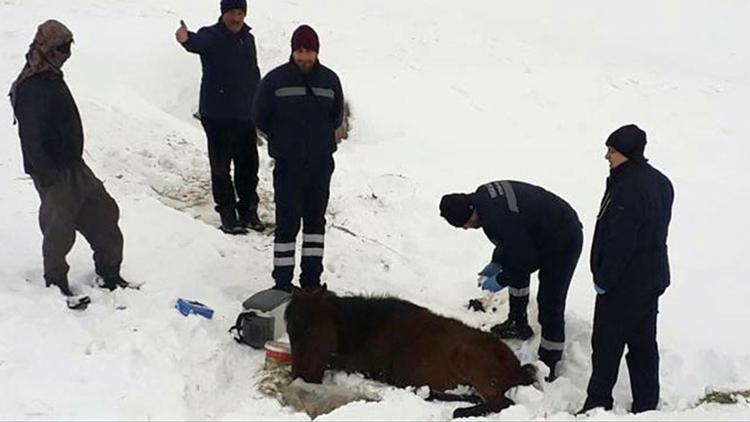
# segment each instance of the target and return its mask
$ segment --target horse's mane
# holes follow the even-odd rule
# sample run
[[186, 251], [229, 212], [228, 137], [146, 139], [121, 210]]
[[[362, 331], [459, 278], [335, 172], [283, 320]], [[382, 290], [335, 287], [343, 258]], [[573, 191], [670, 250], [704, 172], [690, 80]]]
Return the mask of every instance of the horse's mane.
[[336, 318], [339, 324], [345, 329], [348, 327], [358, 330], [368, 331], [377, 329], [382, 327], [383, 322], [390, 319], [395, 315], [403, 315], [412, 314], [424, 309], [424, 308], [404, 300], [390, 296], [371, 295], [369, 296], [348, 296], [335, 298]]

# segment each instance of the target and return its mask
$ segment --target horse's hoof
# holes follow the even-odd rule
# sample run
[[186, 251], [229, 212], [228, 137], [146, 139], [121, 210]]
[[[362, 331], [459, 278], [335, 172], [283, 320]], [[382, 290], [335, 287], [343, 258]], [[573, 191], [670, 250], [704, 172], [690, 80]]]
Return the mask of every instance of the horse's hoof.
[[458, 408], [454, 410], [453, 414], [453, 418], [458, 418], [473, 417], [484, 416], [495, 411], [500, 411], [498, 410], [492, 410], [496, 407], [491, 406], [486, 403], [482, 403], [474, 406], [462, 408]]
[[464, 411], [465, 409], [460, 408], [453, 410], [453, 415], [451, 416], [455, 419], [467, 417], [467, 416]]
[[453, 413], [453, 419], [464, 418], [473, 416], [477, 416], [476, 412], [474, 412], [472, 408], [456, 408]]

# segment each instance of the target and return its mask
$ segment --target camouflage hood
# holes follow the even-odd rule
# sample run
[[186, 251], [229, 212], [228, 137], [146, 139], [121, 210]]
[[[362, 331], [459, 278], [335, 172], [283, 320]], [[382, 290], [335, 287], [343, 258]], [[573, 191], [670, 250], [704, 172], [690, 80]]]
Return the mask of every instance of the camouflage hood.
[[50, 71], [62, 76], [62, 67], [71, 54], [69, 47], [73, 40], [73, 34], [65, 25], [55, 20], [48, 20], [39, 26], [33, 41], [26, 56], [26, 64], [16, 80], [12, 85], [9, 94], [14, 105], [14, 98], [17, 87], [26, 79], [39, 73]]

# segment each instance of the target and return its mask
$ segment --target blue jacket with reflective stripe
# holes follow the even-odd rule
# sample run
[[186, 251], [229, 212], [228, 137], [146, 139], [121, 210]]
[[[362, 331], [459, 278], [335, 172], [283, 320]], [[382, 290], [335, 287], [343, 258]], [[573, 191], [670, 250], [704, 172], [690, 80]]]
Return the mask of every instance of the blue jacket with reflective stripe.
[[500, 282], [505, 285], [521, 280], [540, 268], [541, 263], [552, 254], [560, 253], [560, 242], [568, 239], [568, 234], [581, 230], [582, 226], [574, 209], [563, 199], [540, 187], [519, 181], [495, 181], [480, 186], [472, 196], [472, 202], [476, 208], [485, 234], [496, 246], [491, 260], [502, 265], [503, 271], [500, 276]]
[[661, 294], [670, 285], [670, 272], [666, 244], [674, 195], [673, 187], [668, 178], [644, 161], [630, 160], [612, 170], [597, 219], [591, 254], [591, 269], [595, 283], [609, 295], [640, 296]]
[[202, 117], [251, 121], [252, 100], [260, 78], [254, 37], [250, 32], [250, 28], [245, 24], [238, 34], [230, 32], [222, 22], [202, 28], [196, 33], [190, 32], [188, 40], [182, 45], [188, 51], [200, 55], [203, 72], [200, 94], [199, 111]]
[[301, 160], [328, 156], [336, 152], [335, 131], [342, 122], [344, 104], [342, 89], [338, 76], [330, 69], [318, 63], [310, 73], [306, 74], [300, 71], [296, 64], [292, 60], [270, 71], [260, 82], [253, 104], [253, 123], [267, 135], [270, 155], [276, 159]]

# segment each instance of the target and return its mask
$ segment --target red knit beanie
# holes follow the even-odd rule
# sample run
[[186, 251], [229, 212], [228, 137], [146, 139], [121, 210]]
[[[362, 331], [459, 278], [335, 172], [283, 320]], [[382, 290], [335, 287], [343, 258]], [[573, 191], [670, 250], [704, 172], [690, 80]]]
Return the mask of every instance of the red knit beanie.
[[314, 30], [308, 25], [301, 25], [294, 31], [291, 42], [292, 51], [296, 51], [303, 48], [317, 52], [319, 51], [319, 41], [318, 36]]

